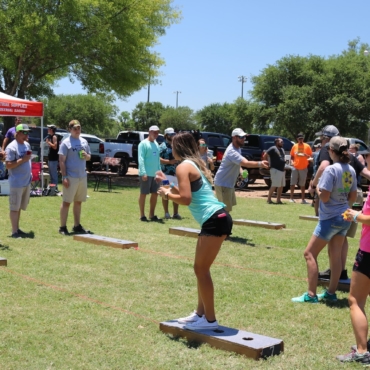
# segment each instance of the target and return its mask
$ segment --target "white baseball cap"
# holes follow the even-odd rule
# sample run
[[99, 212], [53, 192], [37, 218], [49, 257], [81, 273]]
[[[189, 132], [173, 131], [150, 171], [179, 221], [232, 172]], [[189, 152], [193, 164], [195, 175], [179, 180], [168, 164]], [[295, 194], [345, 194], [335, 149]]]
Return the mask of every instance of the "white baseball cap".
[[169, 128], [165, 129], [164, 133], [165, 135], [170, 134], [168, 135], [175, 134], [175, 132], [173, 128]]
[[232, 131], [232, 135], [231, 135], [232, 137], [237, 136], [247, 136], [247, 135], [241, 128], [237, 128]]
[[150, 127], [149, 130], [150, 131], [160, 131], [159, 127], [155, 125], [154, 125]]

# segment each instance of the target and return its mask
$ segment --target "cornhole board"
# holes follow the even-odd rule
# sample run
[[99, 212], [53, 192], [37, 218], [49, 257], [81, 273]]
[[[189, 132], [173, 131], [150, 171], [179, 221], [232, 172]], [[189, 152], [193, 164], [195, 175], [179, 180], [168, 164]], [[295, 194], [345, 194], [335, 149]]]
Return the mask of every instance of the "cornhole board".
[[125, 240], [118, 239], [92, 234], [77, 234], [72, 238], [75, 240], [98, 245], [103, 245], [115, 248], [119, 248], [124, 249], [133, 248], [137, 249], [138, 247], [138, 243], [136, 242]]
[[0, 266], [7, 266], [7, 259], [2, 257], [0, 257]]
[[169, 228], [169, 233], [174, 235], [191, 237], [198, 238], [200, 231], [199, 229], [186, 228], [182, 227], [173, 227]]
[[299, 218], [300, 219], [314, 221], [318, 221], [318, 216], [301, 215], [300, 215]]
[[237, 219], [239, 220], [233, 220], [233, 224], [236, 225], [248, 226], [259, 227], [270, 229], [279, 229], [286, 228], [285, 224], [274, 223], [261, 221], [246, 220], [242, 219]]
[[191, 342], [206, 343], [218, 349], [234, 352], [256, 360], [279, 354], [284, 351], [284, 344], [282, 340], [227, 327], [223, 326], [219, 326], [217, 330], [203, 330], [191, 331], [184, 328], [184, 324], [179, 324], [176, 319], [164, 322], [161, 322], [159, 328], [163, 333], [170, 334], [176, 337], [182, 337]]
[[[343, 280], [339, 280], [338, 286], [337, 289], [338, 290], [345, 292], [349, 292], [351, 279], [347, 279]], [[330, 286], [329, 285], [329, 279], [318, 279], [318, 285], [326, 287]]]

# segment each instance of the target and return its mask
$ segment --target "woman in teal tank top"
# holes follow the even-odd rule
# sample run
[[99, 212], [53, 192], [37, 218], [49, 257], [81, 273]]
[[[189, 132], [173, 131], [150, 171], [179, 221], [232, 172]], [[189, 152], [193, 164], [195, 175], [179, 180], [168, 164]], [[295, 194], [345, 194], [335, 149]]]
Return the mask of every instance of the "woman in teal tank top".
[[[171, 189], [161, 187], [157, 193], [165, 199], [188, 206], [193, 216], [202, 228], [197, 241], [194, 264], [194, 271], [197, 279], [198, 295], [198, 302], [196, 310], [188, 316], [178, 319], [178, 323], [185, 324], [185, 329], [194, 330], [214, 330], [218, 328], [218, 323], [216, 319], [214, 305], [214, 291], [210, 268], [227, 236], [231, 234], [232, 226], [232, 218], [224, 209], [225, 205], [217, 200], [212, 190], [212, 176], [201, 157], [195, 140], [190, 133], [181, 133], [174, 136], [172, 143], [173, 156], [181, 162], [176, 169], [176, 174], [178, 181], [178, 186]], [[160, 173], [160, 177], [166, 176]]]

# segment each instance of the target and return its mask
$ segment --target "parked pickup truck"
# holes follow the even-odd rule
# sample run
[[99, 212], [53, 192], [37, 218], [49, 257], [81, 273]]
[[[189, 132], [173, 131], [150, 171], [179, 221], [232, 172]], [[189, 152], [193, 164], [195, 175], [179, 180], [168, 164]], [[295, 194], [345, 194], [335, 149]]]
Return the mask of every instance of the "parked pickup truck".
[[[112, 167], [111, 171], [118, 171], [121, 176], [124, 176], [127, 172], [129, 166], [134, 167], [138, 167], [138, 146], [140, 142], [148, 137], [149, 133], [141, 131], [122, 131], [118, 134], [116, 139], [107, 139], [99, 145], [99, 154], [103, 156], [116, 158], [120, 158], [121, 160], [119, 168], [115, 167]], [[164, 137], [160, 134], [157, 139], [158, 144], [160, 144], [164, 141]]]

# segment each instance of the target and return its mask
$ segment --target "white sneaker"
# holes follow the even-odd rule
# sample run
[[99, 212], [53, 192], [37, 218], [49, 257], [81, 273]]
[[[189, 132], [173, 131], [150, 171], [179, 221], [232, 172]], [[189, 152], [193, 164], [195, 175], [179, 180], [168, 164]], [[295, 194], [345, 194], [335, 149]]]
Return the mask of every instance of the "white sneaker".
[[304, 198], [301, 202], [301, 204], [308, 204], [308, 203]]
[[189, 323], [184, 326], [184, 329], [193, 330], [216, 330], [218, 327], [218, 322], [216, 321], [212, 323], [209, 323], [205, 317], [204, 314], [200, 319], [193, 323]]
[[171, 217], [169, 213], [165, 213], [165, 219], [170, 219]]
[[193, 323], [201, 319], [201, 318], [194, 310], [194, 312], [189, 315], [189, 316], [177, 319], [178, 323], [182, 324]]
[[294, 199], [290, 199], [289, 202], [294, 203], [295, 203], [295, 200]]

